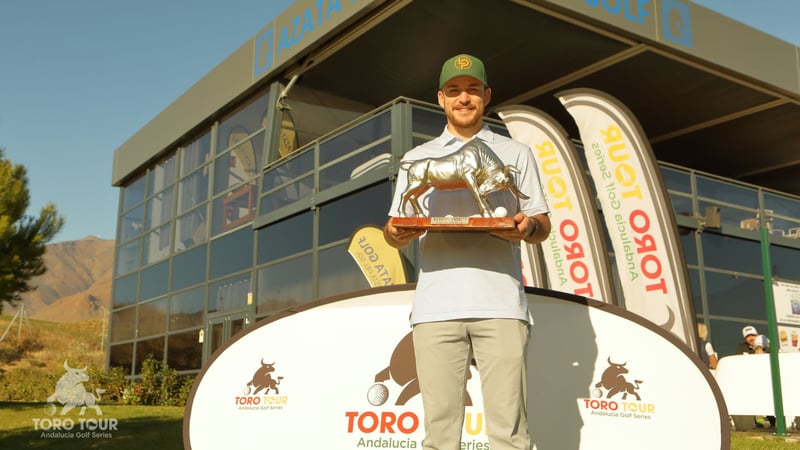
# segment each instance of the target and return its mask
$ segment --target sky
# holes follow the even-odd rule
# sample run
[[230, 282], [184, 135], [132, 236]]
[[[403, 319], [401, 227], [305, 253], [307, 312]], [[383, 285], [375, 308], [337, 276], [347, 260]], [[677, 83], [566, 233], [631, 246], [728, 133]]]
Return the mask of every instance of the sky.
[[[119, 189], [111, 185], [113, 152], [165, 108], [288, 7], [295, 0], [0, 0], [0, 148], [5, 148], [5, 157], [26, 167], [31, 201], [27, 214], [36, 216], [45, 204], [53, 202], [67, 223], [52, 242], [77, 240], [88, 236], [115, 239]], [[698, 0], [694, 2], [800, 47], [800, 0]]]

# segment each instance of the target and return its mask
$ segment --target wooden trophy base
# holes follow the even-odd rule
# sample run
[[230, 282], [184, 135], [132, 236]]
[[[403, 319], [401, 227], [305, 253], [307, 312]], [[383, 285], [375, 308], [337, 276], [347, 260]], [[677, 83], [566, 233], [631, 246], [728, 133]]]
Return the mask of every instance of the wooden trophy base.
[[393, 217], [390, 221], [392, 225], [398, 228], [413, 229], [424, 229], [434, 231], [494, 231], [515, 229], [515, 223], [513, 219], [509, 217], [497, 218], [473, 217]]

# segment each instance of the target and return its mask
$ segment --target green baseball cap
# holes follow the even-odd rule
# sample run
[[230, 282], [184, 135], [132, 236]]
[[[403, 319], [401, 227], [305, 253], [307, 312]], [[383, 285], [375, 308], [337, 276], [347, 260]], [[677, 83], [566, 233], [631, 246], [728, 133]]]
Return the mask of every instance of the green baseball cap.
[[488, 86], [486, 74], [483, 62], [479, 59], [473, 56], [466, 54], [459, 54], [449, 59], [444, 63], [440, 74], [439, 89], [448, 81], [456, 76], [465, 75], [473, 77], [480, 81], [486, 86]]

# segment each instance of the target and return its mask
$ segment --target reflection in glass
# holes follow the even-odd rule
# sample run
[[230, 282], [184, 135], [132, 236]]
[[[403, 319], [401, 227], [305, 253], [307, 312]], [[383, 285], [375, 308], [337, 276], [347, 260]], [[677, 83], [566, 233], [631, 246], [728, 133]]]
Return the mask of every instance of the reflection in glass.
[[210, 132], [206, 132], [205, 134], [185, 147], [182, 152], [181, 169], [180, 174], [184, 176], [193, 170], [210, 161], [211, 143]]
[[[242, 141], [244, 137], [254, 133], [263, 128], [269, 106], [269, 95], [265, 94], [254, 99], [220, 122], [217, 134], [217, 154], [220, 154], [237, 143]], [[260, 154], [262, 147], [260, 146], [255, 148]]]
[[691, 175], [687, 172], [669, 167], [659, 166], [663, 179], [668, 190], [691, 194]]
[[312, 174], [303, 178], [296, 180], [273, 191], [263, 196], [260, 201], [260, 215], [264, 215], [277, 209], [303, 199], [308, 199], [314, 192], [314, 176]]
[[196, 245], [207, 241], [208, 237], [208, 224], [207, 219], [210, 206], [205, 204], [176, 219], [176, 227], [175, 251], [179, 252]]
[[174, 257], [172, 268], [172, 290], [179, 290], [199, 283], [205, 280], [207, 246], [201, 246]]
[[239, 187], [215, 199], [213, 203], [213, 227], [212, 232], [214, 236], [236, 228], [251, 222], [254, 217], [257, 192], [257, 187], [255, 182], [253, 182]]
[[165, 338], [163, 336], [155, 338], [139, 341], [136, 344], [135, 374], [140, 374], [143, 362], [148, 356], [152, 356], [157, 361], [162, 362], [164, 357]]
[[142, 275], [140, 298], [145, 300], [166, 294], [168, 286], [168, 270], [169, 266], [168, 261], [166, 261], [143, 270]]
[[138, 204], [144, 200], [146, 180], [144, 174], [137, 179], [125, 187], [123, 189], [123, 211], [127, 211], [132, 207]]
[[145, 235], [144, 242], [144, 246], [143, 265], [147, 265], [168, 257], [170, 255], [171, 247], [170, 239], [171, 237], [171, 224], [169, 223]]
[[347, 251], [347, 245], [342, 245], [326, 249], [319, 252], [319, 297], [325, 297], [333, 295], [357, 290], [369, 288], [369, 284], [352, 257]]
[[209, 278], [213, 279], [249, 268], [253, 267], [253, 244], [254, 234], [252, 229], [248, 227], [219, 238], [211, 242], [210, 271]]
[[117, 261], [115, 274], [118, 275], [126, 274], [138, 268], [139, 266], [139, 261], [141, 246], [141, 239], [137, 239], [118, 248]]
[[112, 311], [111, 322], [111, 329], [110, 338], [112, 343], [134, 339], [135, 335], [136, 313], [136, 307], [131, 307], [123, 309]]
[[306, 255], [260, 269], [258, 273], [258, 301], [257, 310], [258, 314], [274, 312], [292, 305], [297, 305], [311, 300], [313, 295], [312, 284], [312, 255]]
[[349, 153], [369, 145], [374, 145], [375, 142], [382, 138], [390, 135], [391, 129], [391, 111], [387, 110], [363, 123], [359, 124], [343, 133], [336, 135], [320, 144], [320, 166], [325, 165]]
[[258, 263], [261, 264], [311, 249], [313, 236], [313, 214], [311, 210], [271, 224], [258, 230]]
[[202, 364], [202, 349], [203, 345], [198, 338], [199, 329], [168, 335], [167, 356], [167, 363], [170, 368], [178, 371], [193, 370], [200, 369]]
[[152, 229], [160, 225], [168, 222], [173, 216], [173, 201], [174, 187], [171, 187], [159, 193], [147, 201], [146, 220], [146, 230]]
[[248, 299], [252, 298], [251, 277], [249, 273], [248, 274], [234, 277], [211, 284], [209, 289], [208, 313], [237, 309], [248, 305]]
[[333, 187], [342, 183], [359, 177], [367, 173], [378, 170], [383, 170], [386, 176], [389, 177], [389, 165], [391, 161], [391, 141], [387, 140], [380, 144], [359, 153], [354, 154], [348, 158], [321, 169], [319, 175], [320, 191]]
[[148, 195], [152, 195], [161, 191], [167, 187], [172, 186], [176, 180], [177, 166], [177, 158], [175, 152], [172, 155], [158, 163], [149, 171]]
[[130, 375], [133, 361], [133, 343], [111, 345], [109, 349], [109, 368], [118, 367], [122, 367], [125, 375]]
[[251, 180], [261, 172], [261, 157], [264, 140], [264, 133], [262, 132], [251, 138], [239, 143], [241, 139], [245, 139], [247, 135], [243, 133], [233, 133], [230, 137], [232, 145], [238, 143], [229, 151], [216, 158], [214, 176], [214, 195], [218, 194], [230, 188]]
[[137, 294], [138, 284], [138, 272], [125, 277], [119, 278], [114, 281], [114, 290], [112, 304], [113, 309], [123, 306], [132, 304], [136, 302], [138, 298]]
[[772, 265], [772, 275], [780, 279], [789, 281], [800, 282], [800, 258], [798, 254], [799, 250], [795, 248], [784, 247], [776, 245], [770, 245], [770, 254]]
[[140, 205], [127, 213], [123, 214], [120, 218], [120, 225], [119, 238], [118, 242], [126, 242], [133, 238], [142, 236], [143, 224], [144, 206]]
[[702, 249], [705, 266], [721, 269], [725, 269], [745, 273], [761, 275], [762, 271], [762, 266], [760, 246], [759, 242], [721, 235], [709, 232], [705, 232], [701, 234]]
[[388, 182], [384, 182], [324, 204], [319, 209], [319, 245], [324, 245], [342, 239], [349, 238], [355, 230], [362, 226], [370, 224], [382, 227], [386, 219], [391, 203], [391, 187]]
[[145, 337], [154, 335], [164, 333], [166, 328], [167, 312], [167, 298], [160, 299], [140, 304], [139, 307], [138, 320], [137, 337]]
[[761, 279], [747, 278], [732, 274], [727, 274], [705, 271], [705, 284], [707, 291], [709, 314], [714, 315], [737, 317], [758, 320], [766, 320], [766, 303], [764, 299], [764, 292], [763, 283]]
[[194, 327], [198, 327], [203, 325], [203, 315], [205, 310], [206, 300], [206, 290], [203, 286], [173, 295], [170, 302], [170, 309], [169, 330], [177, 330]]
[[740, 186], [703, 176], [697, 175], [696, 178], [698, 196], [748, 208], [758, 208], [758, 198], [757, 191], [751, 188]]
[[207, 200], [208, 199], [209, 181], [207, 169], [203, 169], [195, 172], [180, 180], [179, 186], [178, 213], [184, 212]]

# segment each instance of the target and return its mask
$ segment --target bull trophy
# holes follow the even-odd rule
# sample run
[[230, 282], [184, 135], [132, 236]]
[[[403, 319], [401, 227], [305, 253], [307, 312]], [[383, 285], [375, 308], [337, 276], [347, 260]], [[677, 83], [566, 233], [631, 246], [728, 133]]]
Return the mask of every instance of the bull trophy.
[[[406, 206], [410, 204], [416, 217], [393, 217], [392, 224], [399, 228], [417, 228], [462, 231], [478, 231], [511, 229], [515, 226], [512, 218], [505, 217], [506, 213], [505, 208], [500, 207], [493, 209], [486, 198], [490, 193], [502, 190], [508, 190], [521, 199], [530, 198], [518, 189], [513, 175], [521, 172], [514, 165], [505, 165], [495, 153], [481, 140], [474, 138], [462, 146], [458, 151], [442, 157], [422, 159], [402, 162], [400, 167], [407, 170], [407, 186], [401, 197], [401, 202], [398, 211], [400, 216], [405, 216]], [[420, 197], [432, 188], [445, 190], [456, 189], [467, 189], [477, 202], [480, 212], [480, 217], [422, 217], [423, 211], [419, 204]]]

